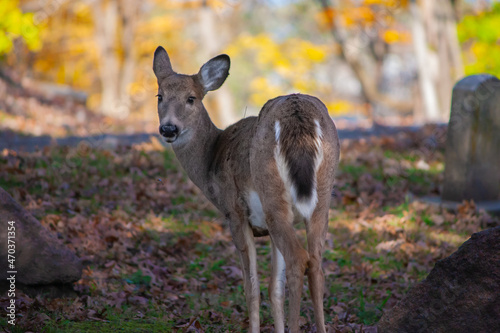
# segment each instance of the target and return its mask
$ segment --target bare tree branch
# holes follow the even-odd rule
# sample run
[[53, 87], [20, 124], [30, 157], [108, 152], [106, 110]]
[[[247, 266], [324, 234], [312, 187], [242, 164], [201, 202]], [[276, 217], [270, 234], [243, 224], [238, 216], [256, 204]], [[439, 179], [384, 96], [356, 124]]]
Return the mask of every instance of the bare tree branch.
[[[350, 66], [361, 85], [361, 94], [364, 101], [370, 104], [377, 103], [396, 110], [400, 112], [409, 112], [413, 110], [413, 101], [405, 101], [397, 100], [379, 91], [377, 84], [376, 76], [372, 75], [366, 71], [359, 58], [351, 52], [347, 52], [347, 44], [346, 40], [337, 26], [334, 18], [329, 21], [329, 29], [335, 41], [340, 46], [340, 58]], [[319, 0], [323, 10], [326, 14], [332, 8], [328, 0]]]

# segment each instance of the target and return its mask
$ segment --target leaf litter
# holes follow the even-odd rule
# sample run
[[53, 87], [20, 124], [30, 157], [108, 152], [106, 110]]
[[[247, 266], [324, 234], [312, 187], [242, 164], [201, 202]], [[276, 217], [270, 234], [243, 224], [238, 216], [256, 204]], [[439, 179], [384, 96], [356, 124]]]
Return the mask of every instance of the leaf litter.
[[[31, 153], [23, 153], [4, 149], [0, 155], [0, 184], [83, 260], [85, 268], [81, 279], [73, 285], [74, 294], [56, 297], [26, 291], [21, 286], [16, 294], [17, 326], [28, 331], [112, 331], [119, 328], [124, 331], [231, 332], [249, 328], [238, 257], [227, 228], [214, 208], [188, 179], [171, 151], [154, 140], [147, 144], [119, 147], [111, 151], [84, 144], [73, 148], [53, 146]], [[331, 206], [329, 228], [323, 262], [325, 274], [325, 316], [329, 332], [376, 332], [375, 325], [384, 311], [395, 305], [413, 285], [425, 278], [437, 261], [451, 255], [472, 233], [500, 224], [498, 219], [476, 209], [474, 202], [464, 202], [455, 213], [417, 200], [424, 195], [440, 195], [444, 168], [443, 148], [437, 139], [429, 146], [429, 137], [443, 135], [437, 128], [426, 127], [419, 131], [396, 136], [342, 141], [342, 157]], [[258, 263], [261, 293], [261, 331], [274, 332], [267, 289], [269, 280], [270, 250], [269, 238], [257, 239]], [[305, 284], [301, 312], [302, 331], [314, 332], [312, 304]], [[6, 306], [9, 301], [6, 293], [0, 296], [0, 306]], [[296, 232], [305, 244], [304, 226]]]

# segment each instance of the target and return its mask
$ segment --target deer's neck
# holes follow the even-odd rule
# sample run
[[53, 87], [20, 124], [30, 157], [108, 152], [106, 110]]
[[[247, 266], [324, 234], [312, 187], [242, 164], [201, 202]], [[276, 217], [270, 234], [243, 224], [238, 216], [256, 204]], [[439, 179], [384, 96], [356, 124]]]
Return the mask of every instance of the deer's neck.
[[219, 129], [214, 125], [209, 116], [205, 111], [199, 121], [196, 128], [190, 129], [190, 133], [186, 133], [189, 137], [185, 144], [173, 145], [173, 149], [178, 159], [192, 181], [197, 186], [205, 193], [210, 182], [209, 175], [209, 168], [215, 155], [215, 144], [223, 131]]

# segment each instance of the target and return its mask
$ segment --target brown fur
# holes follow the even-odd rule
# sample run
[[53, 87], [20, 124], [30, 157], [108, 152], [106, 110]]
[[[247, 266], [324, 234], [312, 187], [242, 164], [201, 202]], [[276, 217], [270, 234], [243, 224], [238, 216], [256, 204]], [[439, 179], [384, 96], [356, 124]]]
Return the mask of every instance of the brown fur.
[[[286, 266], [286, 276], [290, 293], [289, 326], [290, 332], [298, 332], [301, 295], [306, 267], [313, 302], [317, 332], [324, 332], [323, 295], [324, 282], [321, 261], [327, 226], [330, 195], [339, 158], [339, 141], [335, 127], [323, 103], [314, 97], [305, 95], [281, 96], [266, 103], [258, 117], [248, 117], [222, 131], [216, 128], [210, 119], [202, 103], [202, 99], [207, 90], [217, 89], [225, 80], [229, 66], [229, 57], [219, 56], [206, 63], [197, 75], [189, 76], [174, 73], [166, 52], [160, 47], [155, 53], [154, 67], [163, 101], [157, 104], [161, 125], [172, 124], [179, 128], [179, 136], [172, 144], [175, 154], [191, 179], [221, 212], [228, 222], [235, 245], [239, 252], [243, 269], [245, 291], [250, 319], [250, 332], [259, 332], [259, 312], [260, 294], [256, 269], [256, 256], [254, 236], [269, 233], [272, 242], [273, 254], [272, 278], [269, 289], [276, 332], [284, 331], [283, 308], [284, 292], [280, 292], [277, 252], [282, 253]], [[313, 185], [317, 192], [318, 200], [311, 217], [306, 223], [308, 243], [307, 252], [296, 237], [293, 223], [296, 219], [289, 193], [283, 180], [279, 174], [275, 154], [276, 143], [274, 127], [277, 120], [282, 124], [280, 140], [281, 152], [285, 156], [293, 180], [302, 196], [310, 195]], [[248, 194], [251, 190], [256, 192], [261, 200], [267, 230], [251, 226]], [[321, 143], [323, 158], [316, 174], [317, 184], [312, 183], [311, 165], [317, 153], [315, 125], [316, 119], [319, 123], [323, 136]], [[185, 101], [191, 96], [196, 98], [192, 105]], [[215, 75], [214, 80], [208, 75]]]

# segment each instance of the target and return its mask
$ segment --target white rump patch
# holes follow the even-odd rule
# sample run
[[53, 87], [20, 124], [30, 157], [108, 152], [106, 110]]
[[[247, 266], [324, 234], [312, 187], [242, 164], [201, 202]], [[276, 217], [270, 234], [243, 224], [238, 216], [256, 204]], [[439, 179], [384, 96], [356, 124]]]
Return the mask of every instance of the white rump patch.
[[268, 229], [265, 220], [265, 216], [263, 210], [262, 204], [260, 198], [256, 192], [252, 190], [249, 192], [248, 199], [248, 205], [250, 210], [250, 214], [249, 218], [252, 225], [259, 228]]
[[315, 141], [317, 149], [317, 154], [315, 157], [314, 164], [313, 187], [311, 197], [298, 200], [297, 195], [297, 191], [291, 180], [289, 173], [289, 169], [286, 162], [285, 158], [281, 153], [279, 142], [280, 128], [279, 121], [276, 121], [275, 126], [275, 133], [277, 144], [275, 151], [275, 158], [280, 176], [284, 182], [286, 187], [289, 191], [294, 205], [297, 210], [306, 220], [310, 220], [318, 201], [317, 192], [316, 174], [323, 160], [323, 156], [322, 141], [323, 135], [320, 124], [318, 120], [314, 120], [316, 127], [316, 136]]

